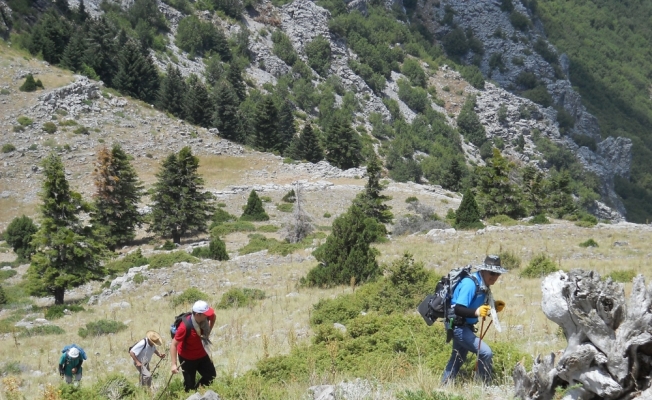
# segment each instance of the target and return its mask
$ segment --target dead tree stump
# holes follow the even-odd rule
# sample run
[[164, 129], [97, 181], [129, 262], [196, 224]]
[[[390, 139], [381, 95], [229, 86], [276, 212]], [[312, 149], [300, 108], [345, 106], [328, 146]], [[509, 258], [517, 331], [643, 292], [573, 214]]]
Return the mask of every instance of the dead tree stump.
[[[610, 279], [602, 280], [595, 271], [574, 270], [567, 273], [559, 271], [546, 277], [542, 283], [542, 309], [546, 316], [561, 327], [568, 342], [567, 347], [556, 363], [554, 354], [536, 359], [529, 374], [519, 362], [514, 371], [516, 397], [525, 400], [547, 400], [555, 398], [564, 400], [625, 399], [652, 400], [652, 323], [652, 284], [646, 289], [643, 275], [634, 278], [631, 296], [626, 305], [623, 285]], [[560, 388], [564, 390], [562, 395], [556, 393]]]

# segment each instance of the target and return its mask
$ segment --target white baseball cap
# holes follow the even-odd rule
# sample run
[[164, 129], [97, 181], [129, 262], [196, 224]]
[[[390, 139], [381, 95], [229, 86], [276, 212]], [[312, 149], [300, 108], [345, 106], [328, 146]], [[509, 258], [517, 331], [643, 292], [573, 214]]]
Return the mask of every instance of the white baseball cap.
[[209, 317], [213, 316], [214, 315], [214, 311], [205, 301], [201, 300], [195, 302], [191, 310], [195, 313], [200, 313], [204, 314]]

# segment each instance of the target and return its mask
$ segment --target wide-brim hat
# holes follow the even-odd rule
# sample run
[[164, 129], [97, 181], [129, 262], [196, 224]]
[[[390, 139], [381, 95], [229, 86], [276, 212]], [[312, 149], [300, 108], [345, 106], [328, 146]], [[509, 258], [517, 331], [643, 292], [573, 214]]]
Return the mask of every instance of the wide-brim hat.
[[73, 347], [68, 350], [67, 355], [71, 358], [78, 358], [80, 354], [80, 352], [77, 348]]
[[484, 270], [501, 274], [507, 273], [508, 270], [501, 266], [501, 260], [499, 256], [495, 255], [489, 255], [485, 258], [484, 262], [476, 267], [477, 270]]
[[146, 334], [147, 339], [155, 345], [158, 346], [162, 346], [163, 344], [161, 336], [156, 332], [154, 331], [148, 331]]

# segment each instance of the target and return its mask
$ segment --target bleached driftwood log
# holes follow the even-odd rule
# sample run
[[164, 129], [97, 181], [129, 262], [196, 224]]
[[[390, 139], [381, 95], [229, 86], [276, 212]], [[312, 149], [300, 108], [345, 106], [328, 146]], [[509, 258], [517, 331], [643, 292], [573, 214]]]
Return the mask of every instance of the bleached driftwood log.
[[639, 275], [634, 279], [631, 297], [626, 305], [623, 285], [610, 279], [602, 280], [595, 271], [574, 270], [569, 273], [557, 272], [545, 278], [542, 283], [542, 309], [546, 316], [561, 327], [569, 344], [555, 365], [555, 354], [537, 358], [530, 373], [519, 363], [514, 370], [516, 397], [525, 400], [548, 400], [553, 398], [557, 388], [567, 388], [562, 400], [624, 399], [652, 400], [651, 376], [652, 368], [652, 285], [646, 288], [643, 276]]

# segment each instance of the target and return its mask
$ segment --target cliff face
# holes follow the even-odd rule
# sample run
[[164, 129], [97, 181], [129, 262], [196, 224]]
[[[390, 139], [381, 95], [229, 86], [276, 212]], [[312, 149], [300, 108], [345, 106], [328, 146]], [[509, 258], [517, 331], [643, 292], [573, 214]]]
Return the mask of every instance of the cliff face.
[[[428, 18], [425, 22], [440, 40], [458, 26], [482, 43], [484, 52], [469, 51], [462, 59], [467, 64], [475, 62], [486, 77], [505, 89], [513, 91], [519, 88], [519, 77], [524, 73], [531, 73], [543, 84], [552, 98], [554, 106], [563, 109], [573, 117], [575, 125], [566, 132], [571, 137], [585, 136], [597, 141], [596, 151], [577, 146], [568, 136], [564, 141], [574, 152], [584, 166], [601, 179], [601, 194], [606, 203], [624, 217], [625, 209], [614, 189], [614, 176], [628, 177], [632, 159], [631, 140], [622, 137], [602, 139], [597, 119], [587, 111], [582, 102], [581, 96], [573, 89], [568, 77], [569, 59], [564, 55], [558, 56], [553, 46], [548, 43], [543, 27], [534, 14], [519, 1], [513, 2], [513, 11], [503, 10], [505, 1], [472, 2], [461, 0], [444, 0], [432, 2], [419, 2], [417, 13]], [[524, 24], [517, 28], [513, 22], [515, 12], [525, 17]], [[551, 106], [543, 110], [554, 122], [558, 111]], [[488, 132], [504, 136], [501, 129], [488, 129]], [[491, 124], [491, 120], [484, 119], [483, 123]], [[445, 25], [446, 16], [449, 21]]]

